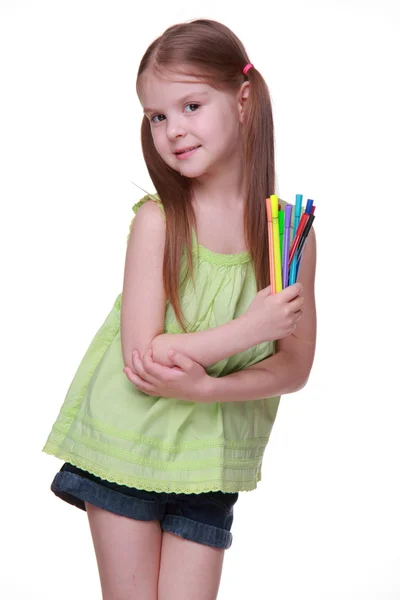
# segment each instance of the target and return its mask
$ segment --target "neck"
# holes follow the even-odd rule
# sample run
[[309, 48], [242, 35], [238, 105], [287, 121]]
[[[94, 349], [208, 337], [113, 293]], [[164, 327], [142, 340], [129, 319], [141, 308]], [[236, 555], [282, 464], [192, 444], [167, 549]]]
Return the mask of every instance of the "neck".
[[192, 185], [192, 190], [194, 205], [207, 207], [209, 205], [215, 207], [227, 209], [244, 205], [243, 163], [237, 152], [228, 162], [220, 166], [214, 170], [204, 174], [200, 177], [193, 180]]

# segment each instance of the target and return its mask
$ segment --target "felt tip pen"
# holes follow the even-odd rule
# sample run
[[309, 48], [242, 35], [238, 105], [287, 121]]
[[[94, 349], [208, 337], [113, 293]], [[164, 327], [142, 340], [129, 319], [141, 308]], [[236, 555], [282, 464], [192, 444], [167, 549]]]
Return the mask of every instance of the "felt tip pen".
[[299, 225], [290, 250], [289, 259], [289, 265], [290, 265], [293, 259], [294, 255], [296, 251], [306, 224], [308, 219], [309, 219], [309, 215], [305, 213], [302, 214]]
[[292, 205], [287, 205], [285, 208], [284, 233], [283, 252], [283, 263], [282, 270], [283, 288], [286, 288], [288, 285], [289, 269], [289, 255], [290, 243], [291, 225], [292, 209]]
[[306, 205], [305, 211], [307, 214], [311, 214], [311, 210], [313, 205], [313, 200], [309, 199], [308, 198]]
[[300, 258], [302, 254], [305, 243], [308, 236], [314, 220], [315, 216], [311, 214], [310, 214], [308, 218], [302, 234], [301, 237], [300, 241], [298, 245], [298, 257]]
[[297, 277], [297, 255], [298, 257], [297, 251], [296, 251], [293, 259], [290, 265], [289, 276], [289, 285], [293, 285], [296, 281]]
[[283, 256], [283, 251], [284, 235], [285, 223], [284, 225], [285, 219], [285, 212], [279, 208], [278, 213], [279, 230], [280, 242], [280, 248], [281, 262], [282, 264]]
[[266, 202], [267, 221], [268, 231], [268, 243], [269, 263], [270, 277], [271, 293], [276, 294], [275, 273], [274, 253], [273, 232], [272, 214], [271, 205], [271, 199], [267, 197]]
[[295, 237], [299, 223], [301, 214], [302, 204], [303, 195], [301, 194], [296, 194], [295, 209], [294, 218], [293, 239]]
[[296, 261], [297, 265], [296, 270], [296, 281], [297, 279], [298, 273], [306, 241], [312, 226], [315, 216], [310, 214], [306, 224], [298, 246], [297, 253], [297, 259]]
[[273, 233], [274, 256], [275, 274], [275, 288], [277, 293], [282, 291], [282, 276], [281, 265], [280, 242], [279, 230], [278, 209], [278, 196], [274, 194], [270, 197], [272, 217]]

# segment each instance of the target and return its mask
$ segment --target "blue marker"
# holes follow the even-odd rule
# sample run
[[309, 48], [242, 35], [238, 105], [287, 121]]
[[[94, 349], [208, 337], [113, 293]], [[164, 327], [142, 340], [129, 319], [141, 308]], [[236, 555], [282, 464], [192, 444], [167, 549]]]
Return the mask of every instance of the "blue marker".
[[296, 284], [297, 274], [297, 264], [298, 254], [297, 249], [291, 263], [289, 273], [289, 286], [294, 284], [295, 282]]
[[313, 200], [309, 199], [308, 199], [306, 204], [306, 208], [305, 211], [307, 214], [311, 214], [311, 210], [313, 205]]

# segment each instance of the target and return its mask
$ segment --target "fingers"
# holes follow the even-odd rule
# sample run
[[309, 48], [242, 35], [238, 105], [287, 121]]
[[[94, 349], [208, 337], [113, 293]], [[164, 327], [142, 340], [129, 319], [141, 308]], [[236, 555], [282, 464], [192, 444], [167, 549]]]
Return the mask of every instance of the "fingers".
[[142, 379], [150, 383], [155, 383], [156, 379], [152, 370], [148, 368], [147, 355], [149, 351], [146, 352], [143, 357], [143, 362], [141, 359], [139, 353], [135, 350], [132, 355], [132, 360], [134, 369], [136, 374]]
[[189, 357], [185, 356], [178, 352], [171, 349], [168, 353], [168, 357], [179, 367], [184, 371], [186, 372], [190, 370], [194, 363]]
[[154, 395], [155, 386], [144, 380], [136, 374], [128, 367], [124, 367], [123, 371], [131, 383], [132, 383], [141, 391], [149, 395]]
[[[123, 370], [131, 382], [135, 384], [140, 390], [143, 381], [155, 388], [159, 385], [174, 381], [193, 368], [195, 364], [191, 359], [175, 351], [170, 351], [168, 355], [173, 361], [176, 366], [172, 368], [161, 365], [153, 360], [151, 348], [148, 349], [141, 360], [139, 352], [133, 351], [132, 358], [134, 372], [127, 367]], [[150, 388], [145, 388], [144, 391], [146, 391]]]
[[125, 366], [123, 370], [124, 373], [131, 382], [133, 383], [133, 380], [134, 374], [130, 368], [130, 367]]
[[304, 297], [302, 296], [297, 296], [297, 297], [290, 301], [289, 303], [290, 311], [295, 312], [301, 309], [304, 305]]
[[302, 294], [303, 290], [303, 287], [301, 283], [297, 282], [297, 283], [291, 285], [279, 292], [278, 293], [282, 299], [282, 300], [287, 301], [289, 301], [293, 299]]
[[[153, 360], [151, 349], [143, 355], [143, 367], [146, 373], [149, 380], [151, 376], [153, 382], [167, 382], [176, 379], [181, 371], [175, 368], [168, 367], [155, 362]], [[170, 354], [168, 358], [172, 358]]]

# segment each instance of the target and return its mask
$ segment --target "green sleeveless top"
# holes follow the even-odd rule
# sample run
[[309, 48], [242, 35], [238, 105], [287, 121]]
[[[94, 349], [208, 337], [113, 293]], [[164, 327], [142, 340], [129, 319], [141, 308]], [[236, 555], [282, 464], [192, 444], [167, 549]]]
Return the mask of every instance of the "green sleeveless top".
[[[199, 493], [212, 491], [237, 492], [255, 489], [261, 478], [262, 459], [277, 413], [280, 397], [252, 401], [199, 403], [145, 395], [124, 375], [120, 333], [121, 293], [90, 344], [78, 368], [44, 447], [44, 451], [106, 480], [149, 491], [185, 493]], [[225, 324], [244, 313], [257, 293], [254, 270], [249, 253], [227, 254], [215, 253], [198, 244], [193, 231], [193, 247], [195, 287], [188, 276], [179, 289], [184, 318], [191, 324], [187, 332], [199, 331]], [[275, 342], [265, 342], [213, 364], [206, 369], [210, 376], [221, 377], [258, 363], [274, 353]], [[177, 333], [181, 331], [171, 304], [166, 302], [164, 333]], [[153, 200], [163, 209], [161, 202], [154, 196], [145, 196], [132, 209], [135, 214], [144, 201]]]

